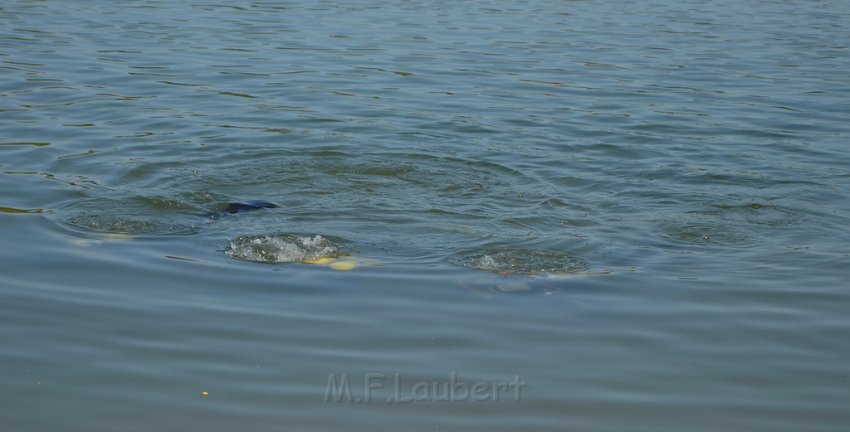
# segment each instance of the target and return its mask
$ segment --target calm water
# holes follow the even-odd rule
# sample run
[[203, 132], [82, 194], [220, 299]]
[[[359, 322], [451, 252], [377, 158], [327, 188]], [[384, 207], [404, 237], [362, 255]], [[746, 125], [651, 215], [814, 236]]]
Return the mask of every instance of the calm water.
[[[850, 423], [850, 234], [850, 159], [846, 156], [850, 128], [850, 4], [842, 1], [486, 1], [39, 1], [5, 0], [0, 6], [0, 424], [8, 431], [342, 431], [684, 431], [840, 431]], [[264, 199], [280, 206], [236, 214], [220, 213], [228, 202]], [[353, 400], [327, 389], [342, 388], [347, 377]]]

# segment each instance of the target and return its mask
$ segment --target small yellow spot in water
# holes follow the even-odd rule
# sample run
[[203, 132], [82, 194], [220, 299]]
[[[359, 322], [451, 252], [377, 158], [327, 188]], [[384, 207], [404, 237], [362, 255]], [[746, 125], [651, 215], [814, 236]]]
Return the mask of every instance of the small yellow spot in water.
[[330, 267], [335, 270], [344, 271], [352, 270], [356, 268], [357, 264], [351, 261], [337, 261], [330, 264]]
[[206, 396], [210, 395], [208, 394], [210, 393], [206, 391], [202, 391], [201, 394], [201, 395]]
[[317, 264], [321, 265], [328, 264], [335, 262], [336, 260], [335, 258], [327, 257], [321, 257], [323, 258], [308, 259], [304, 259], [302, 262], [306, 264]]

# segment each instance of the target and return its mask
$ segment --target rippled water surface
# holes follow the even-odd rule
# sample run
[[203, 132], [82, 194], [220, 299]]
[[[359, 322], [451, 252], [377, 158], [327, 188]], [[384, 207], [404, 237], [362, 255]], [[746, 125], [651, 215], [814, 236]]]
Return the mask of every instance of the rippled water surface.
[[[850, 422], [850, 291], [850, 220], [850, 74], [850, 3], [839, 1], [459, 1], [38, 1], [6, 0], [0, 8], [0, 429], [19, 431], [270, 431], [520, 431], [842, 431]], [[249, 199], [274, 204], [248, 208]]]

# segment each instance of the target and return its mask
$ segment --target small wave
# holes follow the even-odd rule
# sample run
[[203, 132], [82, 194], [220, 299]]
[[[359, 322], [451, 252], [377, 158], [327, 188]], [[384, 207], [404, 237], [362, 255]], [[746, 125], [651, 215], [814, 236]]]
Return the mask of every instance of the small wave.
[[337, 258], [345, 255], [334, 242], [320, 235], [308, 236], [301, 236], [286, 234], [278, 234], [276, 235], [242, 236], [230, 241], [225, 251], [231, 257], [242, 260], [267, 263], [300, 263], [317, 260], [324, 258]]
[[450, 260], [453, 264], [473, 269], [505, 273], [530, 275], [547, 274], [567, 274], [584, 272], [590, 270], [590, 265], [580, 258], [557, 251], [516, 249], [516, 250], [485, 251], [457, 257]]

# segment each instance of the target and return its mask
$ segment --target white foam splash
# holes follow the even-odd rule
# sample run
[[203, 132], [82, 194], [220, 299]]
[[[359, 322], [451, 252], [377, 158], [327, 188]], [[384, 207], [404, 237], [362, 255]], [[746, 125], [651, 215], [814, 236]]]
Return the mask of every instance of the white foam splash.
[[250, 261], [270, 263], [287, 263], [302, 262], [324, 258], [335, 258], [340, 256], [341, 252], [335, 244], [321, 235], [309, 236], [300, 236], [282, 234], [278, 235], [256, 236], [243, 236], [230, 241], [226, 251], [233, 258]]

